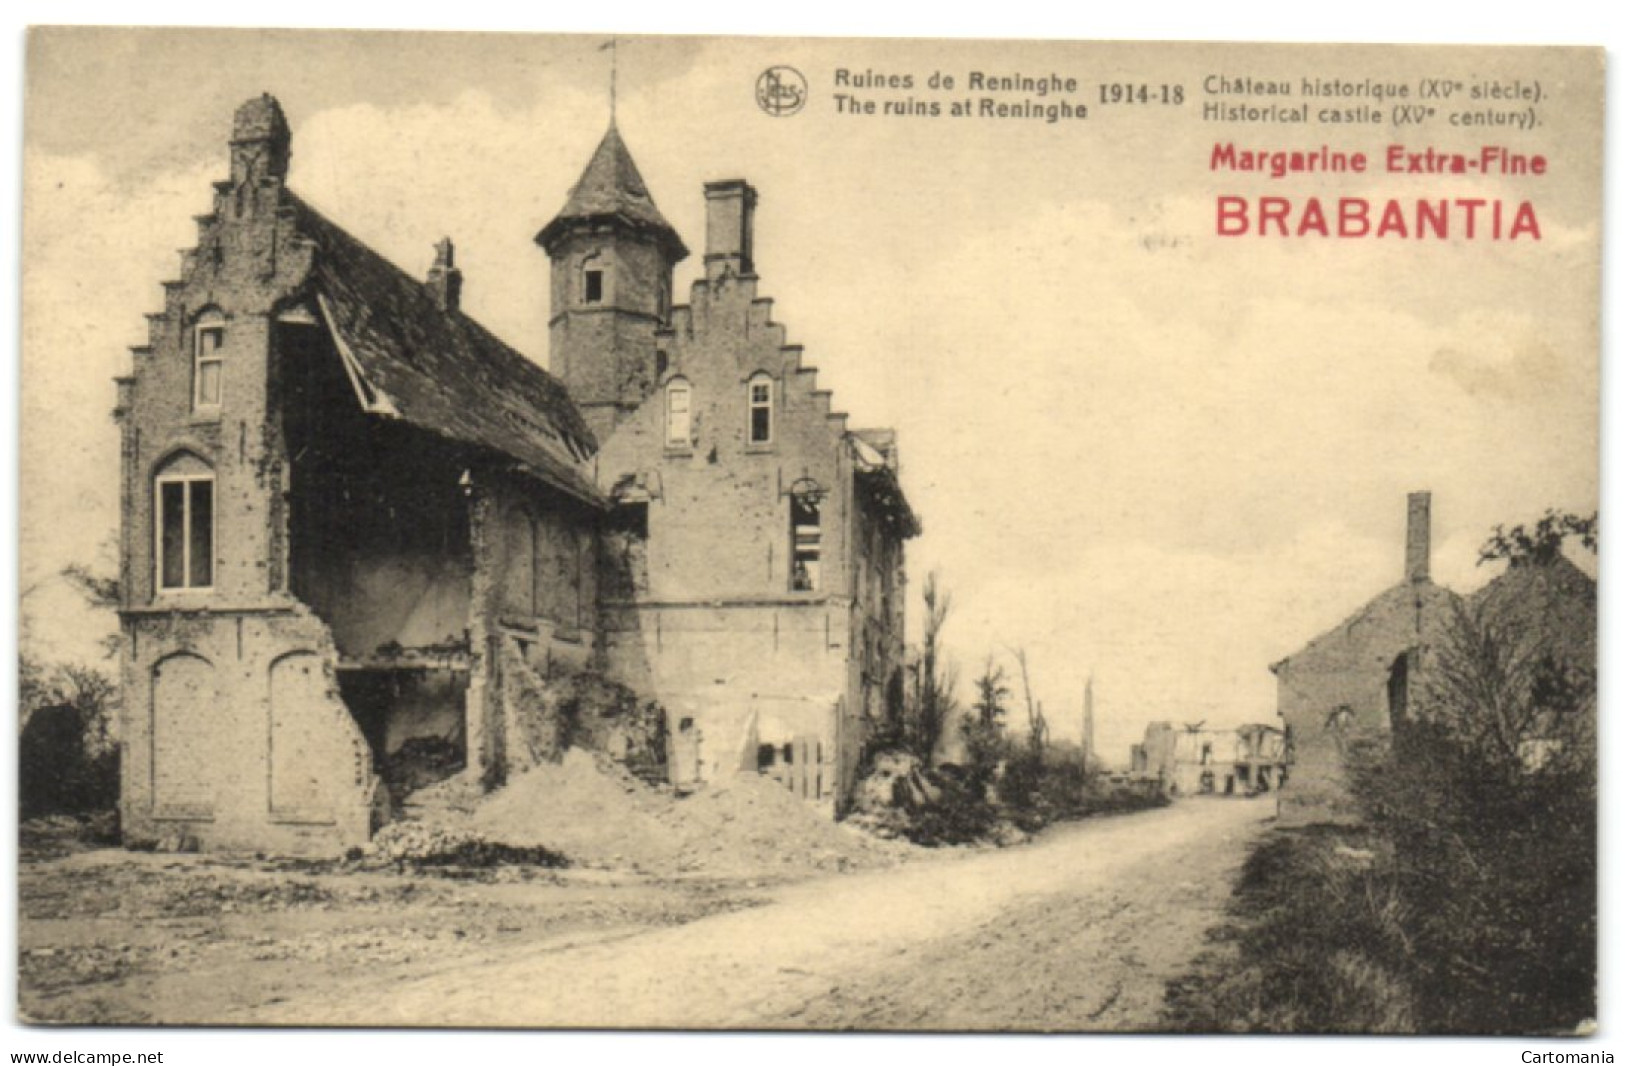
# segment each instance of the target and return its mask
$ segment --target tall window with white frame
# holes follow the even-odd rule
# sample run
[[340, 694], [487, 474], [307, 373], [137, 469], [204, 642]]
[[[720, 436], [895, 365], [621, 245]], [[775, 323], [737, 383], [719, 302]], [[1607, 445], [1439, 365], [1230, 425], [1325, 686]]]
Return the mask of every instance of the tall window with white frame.
[[666, 442], [668, 446], [687, 447], [691, 444], [692, 426], [691, 410], [692, 390], [688, 382], [680, 378], [670, 381], [666, 388]]
[[753, 444], [771, 443], [773, 439], [773, 380], [765, 375], [757, 375], [748, 381], [749, 442]]
[[200, 459], [184, 455], [166, 466], [155, 478], [155, 559], [159, 590], [164, 592], [209, 590], [214, 586], [215, 498], [215, 480], [213, 472]]
[[226, 328], [223, 316], [211, 311], [198, 320], [194, 330], [193, 405], [195, 409], [215, 409], [221, 405], [223, 389], [224, 347]]

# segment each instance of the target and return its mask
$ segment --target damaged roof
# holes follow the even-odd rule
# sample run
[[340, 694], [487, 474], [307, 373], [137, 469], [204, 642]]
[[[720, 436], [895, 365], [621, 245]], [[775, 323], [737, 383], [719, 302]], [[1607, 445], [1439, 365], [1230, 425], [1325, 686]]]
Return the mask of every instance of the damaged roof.
[[1417, 625], [1422, 625], [1427, 619], [1451, 609], [1460, 602], [1460, 597], [1452, 591], [1429, 580], [1402, 581], [1374, 597], [1338, 624], [1316, 636], [1296, 651], [1269, 665], [1270, 671], [1277, 674], [1292, 662], [1316, 652], [1339, 636], [1352, 632], [1368, 620], [1393, 607], [1396, 602], [1412, 604], [1416, 613]]
[[892, 429], [861, 429], [849, 431], [847, 438], [852, 448], [857, 482], [867, 498], [902, 539], [917, 536], [922, 532], [921, 522], [909, 504], [900, 484], [896, 434]]
[[612, 122], [559, 214], [541, 230], [535, 240], [549, 251], [559, 236], [573, 223], [611, 222], [650, 234], [667, 247], [675, 262], [687, 256], [687, 250], [676, 231], [658, 210], [640, 173], [616, 127]]
[[370, 411], [421, 427], [443, 437], [508, 456], [530, 475], [592, 503], [602, 499], [578, 464], [596, 451], [597, 444], [561, 382], [460, 311], [443, 311], [428, 289], [292, 193], [286, 192], [299, 231], [317, 247], [312, 274], [322, 309]]

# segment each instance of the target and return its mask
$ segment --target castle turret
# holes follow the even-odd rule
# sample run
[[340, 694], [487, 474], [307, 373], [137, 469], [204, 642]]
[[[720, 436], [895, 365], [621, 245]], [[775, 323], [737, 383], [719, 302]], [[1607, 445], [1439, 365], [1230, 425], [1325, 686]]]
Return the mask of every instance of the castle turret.
[[551, 259], [550, 361], [553, 372], [564, 382], [597, 438], [606, 440], [620, 419], [640, 405], [655, 385], [655, 333], [670, 317], [673, 266], [689, 254], [679, 236], [658, 210], [616, 127], [612, 123], [560, 212], [535, 238]]

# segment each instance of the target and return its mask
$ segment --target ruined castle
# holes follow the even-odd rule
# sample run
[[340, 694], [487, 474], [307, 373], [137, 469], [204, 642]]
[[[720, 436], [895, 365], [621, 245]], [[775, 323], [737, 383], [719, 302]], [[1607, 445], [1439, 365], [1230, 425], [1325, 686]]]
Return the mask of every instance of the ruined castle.
[[425, 277], [409, 276], [288, 188], [291, 130], [277, 101], [264, 95], [237, 109], [228, 146], [230, 167], [182, 265], [117, 391], [121, 433], [122, 827], [131, 841], [183, 836], [207, 847], [327, 854], [363, 843], [393, 812], [383, 780], [391, 761], [428, 740], [451, 752], [451, 771], [489, 788], [548, 754], [549, 685], [589, 673], [658, 708], [667, 779], [688, 789], [736, 772], [765, 773], [836, 814], [850, 793], [867, 730], [902, 696], [904, 543], [921, 528], [901, 488], [895, 433], [850, 428], [759, 294], [752, 247], [758, 193], [742, 179], [707, 183], [704, 267], [685, 305], [673, 302], [673, 273], [689, 249], [658, 209], [613, 122], [560, 211], [535, 237], [550, 266], [550, 373], [462, 312], [454, 245], [441, 240]]

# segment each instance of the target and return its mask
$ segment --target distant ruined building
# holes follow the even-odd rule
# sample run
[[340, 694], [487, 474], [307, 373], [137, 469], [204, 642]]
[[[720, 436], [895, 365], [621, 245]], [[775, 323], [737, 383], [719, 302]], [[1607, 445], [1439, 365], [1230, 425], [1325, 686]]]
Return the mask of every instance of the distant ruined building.
[[613, 123], [560, 212], [536, 237], [551, 263], [551, 375], [463, 313], [454, 245], [441, 240], [425, 280], [408, 276], [287, 188], [291, 133], [277, 101], [264, 95], [238, 109], [229, 145], [230, 177], [215, 184], [214, 202], [127, 375], [118, 381], [122, 455], [122, 827], [132, 842], [184, 835], [207, 847], [329, 854], [364, 842], [394, 811], [384, 780], [407, 752], [444, 751], [444, 771], [486, 787], [557, 752], [561, 685], [591, 675], [663, 710], [661, 729], [621, 740], [654, 743], [673, 783], [689, 788], [734, 772], [764, 772], [835, 812], [849, 796], [867, 727], [901, 691], [905, 541], [920, 531], [901, 487], [893, 432], [850, 429], [757, 292], [751, 228], [758, 194], [742, 180], [708, 183], [705, 268], [688, 305], [673, 305], [673, 269], [688, 249], [656, 207]]
[[1176, 725], [1166, 720], [1149, 723], [1142, 741], [1131, 746], [1131, 778], [1143, 781], [1170, 798], [1201, 795], [1256, 796], [1278, 790], [1286, 780], [1284, 730], [1261, 722], [1228, 728], [1208, 728], [1202, 723]]
[[1270, 667], [1277, 679], [1278, 706], [1287, 734], [1289, 782], [1278, 798], [1281, 825], [1353, 821], [1358, 815], [1348, 789], [1342, 756], [1352, 743], [1385, 736], [1411, 718], [1423, 713], [1428, 674], [1459, 610], [1478, 611], [1488, 620], [1514, 624], [1520, 636], [1533, 642], [1532, 649], [1578, 667], [1594, 669], [1596, 654], [1596, 583], [1559, 553], [1551, 561], [1520, 561], [1467, 598], [1431, 582], [1431, 493], [1417, 492], [1408, 496], [1404, 576], [1399, 583], [1375, 597], [1344, 621]]

